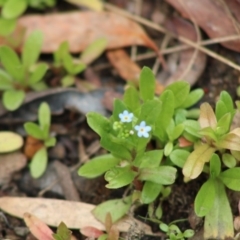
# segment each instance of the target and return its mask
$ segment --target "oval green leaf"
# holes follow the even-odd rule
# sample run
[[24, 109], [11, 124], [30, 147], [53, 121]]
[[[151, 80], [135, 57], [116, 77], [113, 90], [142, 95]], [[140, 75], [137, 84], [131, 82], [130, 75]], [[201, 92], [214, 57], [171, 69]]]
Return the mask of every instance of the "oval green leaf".
[[19, 135], [13, 132], [3, 131], [1, 131], [0, 134], [0, 153], [4, 153], [14, 151], [22, 147], [23, 145], [23, 138]]
[[47, 152], [46, 148], [42, 148], [36, 152], [31, 161], [30, 166], [30, 172], [33, 178], [39, 178], [45, 172], [47, 165]]
[[113, 167], [114, 167], [121, 161], [110, 154], [106, 154], [92, 159], [88, 162], [81, 166], [79, 170], [78, 169], [78, 174], [83, 177], [89, 178], [93, 178], [97, 177], [101, 175]]
[[162, 189], [162, 185], [160, 184], [148, 181], [147, 180], [144, 184], [144, 186], [141, 195], [141, 199], [142, 203], [147, 204], [152, 203], [157, 197], [160, 193]]
[[16, 18], [22, 14], [23, 14], [27, 7], [27, 0], [8, 0], [3, 6], [2, 12], [2, 16], [7, 19], [11, 19]]
[[13, 111], [17, 109], [21, 105], [24, 100], [25, 96], [25, 92], [20, 90], [8, 90], [4, 92], [3, 97], [3, 103], [7, 110]]

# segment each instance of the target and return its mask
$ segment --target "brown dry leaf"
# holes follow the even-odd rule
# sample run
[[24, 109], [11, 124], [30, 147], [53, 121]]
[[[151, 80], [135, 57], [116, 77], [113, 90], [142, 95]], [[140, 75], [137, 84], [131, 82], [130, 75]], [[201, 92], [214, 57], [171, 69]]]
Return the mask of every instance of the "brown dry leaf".
[[132, 61], [128, 54], [124, 50], [120, 49], [116, 49], [116, 50], [107, 51], [107, 56], [112, 65], [113, 65], [119, 74], [124, 80], [133, 82], [137, 87], [138, 84], [138, 80], [140, 75], [141, 69], [134, 61]]
[[0, 185], [11, 178], [11, 175], [15, 172], [20, 170], [26, 166], [27, 162], [26, 156], [23, 154], [19, 152], [12, 152], [14, 153], [5, 154], [1, 154], [0, 157]]
[[[191, 20], [192, 17], [195, 20], [197, 25], [199, 26], [208, 34], [210, 38], [216, 38], [239, 34], [234, 23], [224, 7], [221, 3], [221, 1], [213, 0], [200, 0], [202, 1], [196, 0], [165, 0], [170, 4], [179, 11], [182, 15], [184, 17]], [[240, 52], [240, 40], [228, 41], [230, 42], [220, 43], [224, 46], [232, 50]], [[224, 1], [228, 3], [230, 10], [235, 8], [234, 12], [239, 14], [240, 10], [240, 4], [230, 4], [227, 2], [235, 2], [233, 1]], [[191, 16], [188, 14], [191, 13]]]
[[25, 154], [28, 159], [29, 157], [29, 159], [33, 157], [37, 151], [41, 149], [44, 145], [42, 141], [38, 139], [36, 139], [31, 136], [27, 136], [26, 142], [24, 148], [24, 154]]
[[23, 217], [26, 224], [30, 231], [37, 239], [42, 240], [54, 240], [54, 238], [52, 236], [53, 232], [52, 231], [45, 223], [35, 216], [29, 213], [24, 213]]
[[[95, 207], [95, 205], [85, 203], [54, 199], [36, 198], [7, 197], [2, 197], [0, 200], [0, 206], [1, 210], [9, 214], [23, 219], [24, 212], [28, 212], [36, 216], [42, 220], [45, 224], [57, 227], [62, 220], [69, 229], [80, 229], [84, 227], [91, 226], [96, 228], [100, 230], [106, 230], [103, 224], [97, 220], [95, 218], [91, 212]], [[149, 235], [153, 235], [151, 228], [147, 225], [135, 219], [133, 219], [127, 216], [120, 220], [115, 224], [120, 232], [127, 232], [131, 225], [137, 224], [145, 233]]]
[[[184, 73], [188, 67], [189, 63], [190, 63], [195, 50], [190, 48], [189, 50], [185, 50], [180, 53], [178, 57], [169, 58], [169, 65], [172, 65], [172, 59], [175, 63], [174, 62], [175, 67], [168, 66], [170, 76], [166, 79], [159, 79], [164, 85], [168, 85], [178, 80], [183, 80], [180, 78], [184, 77], [184, 80], [190, 83], [190, 85], [194, 85], [205, 68], [207, 58], [205, 53], [201, 52], [198, 52], [191, 67], [188, 72]], [[183, 36], [193, 41], [197, 41], [197, 35], [195, 30], [193, 26], [188, 22], [182, 19], [177, 17], [172, 17], [174, 18], [168, 19], [165, 23], [165, 27], [169, 30], [173, 32], [177, 35]], [[166, 74], [161, 75], [166, 77]]]
[[56, 51], [59, 45], [64, 41], [68, 41], [70, 51], [74, 53], [84, 50], [89, 44], [102, 37], [107, 38], [108, 42], [107, 48], [110, 49], [123, 47], [131, 45], [143, 45], [152, 49], [157, 52], [158, 49], [154, 42], [150, 39], [142, 28], [135, 22], [122, 16], [108, 12], [96, 12], [89, 11], [85, 12], [73, 12], [61, 14], [37, 15], [23, 16], [18, 21], [18, 27], [26, 27], [26, 37], [36, 29], [41, 30], [44, 36], [44, 42], [42, 48], [42, 53], [50, 53]]

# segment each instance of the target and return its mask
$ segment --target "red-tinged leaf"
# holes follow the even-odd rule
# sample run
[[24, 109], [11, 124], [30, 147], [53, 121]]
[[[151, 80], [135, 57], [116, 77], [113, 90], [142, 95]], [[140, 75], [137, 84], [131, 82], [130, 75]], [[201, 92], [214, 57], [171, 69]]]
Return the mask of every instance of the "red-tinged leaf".
[[179, 147], [186, 147], [194, 145], [193, 144], [193, 143], [189, 141], [185, 138], [183, 137], [181, 137], [178, 139]]
[[213, 148], [206, 144], [201, 144], [203, 145], [198, 146], [189, 156], [187, 159], [183, 168], [183, 172], [184, 176], [188, 178], [193, 179], [197, 178], [201, 173], [203, 169], [205, 163], [209, 161], [211, 159], [212, 155], [216, 150], [217, 149]]
[[202, 103], [200, 107], [200, 112], [199, 121], [201, 128], [212, 127], [210, 128], [215, 128], [217, 126], [217, 122], [216, 117], [212, 108], [209, 103]]
[[97, 238], [101, 236], [103, 233], [104, 235], [104, 232], [94, 227], [89, 226], [85, 226], [87, 227], [84, 227], [80, 230], [81, 234], [82, 234], [87, 237], [92, 238]]
[[62, 42], [67, 41], [69, 42], [69, 48], [71, 52], [79, 52], [85, 49], [89, 44], [102, 37], [106, 38], [108, 42], [107, 49], [118, 48], [131, 45], [143, 45], [153, 49], [158, 53], [158, 48], [152, 40], [147, 35], [143, 29], [135, 22], [120, 15], [109, 12], [94, 12], [90, 11], [80, 12], [79, 11], [61, 14], [39, 15], [23, 16], [18, 21], [18, 27], [21, 26], [26, 28], [26, 37], [36, 29], [40, 30], [43, 34], [44, 38], [44, 42], [42, 48], [42, 52], [49, 53], [56, 51], [58, 47]]
[[33, 215], [32, 215], [29, 213], [24, 213], [24, 220], [31, 233], [38, 239], [41, 240], [54, 240], [53, 235], [52, 237], [53, 233], [52, 230], [43, 222], [39, 219]]
[[240, 136], [237, 135], [233, 133], [229, 133], [225, 135], [223, 139], [218, 142], [217, 142], [216, 146], [219, 148], [228, 149], [238, 151], [240, 151]]

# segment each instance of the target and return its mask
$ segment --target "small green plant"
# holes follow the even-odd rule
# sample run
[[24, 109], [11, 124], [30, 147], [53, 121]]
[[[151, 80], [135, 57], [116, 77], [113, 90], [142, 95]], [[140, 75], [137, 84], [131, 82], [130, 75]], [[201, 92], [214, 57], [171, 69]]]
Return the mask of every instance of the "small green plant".
[[[106, 118], [96, 113], [87, 114], [88, 125], [100, 136], [100, 144], [110, 153], [95, 158], [81, 167], [78, 172], [80, 176], [91, 178], [104, 174], [107, 183], [106, 187], [115, 189], [128, 186], [129, 194], [122, 199], [111, 200], [98, 205], [93, 212], [96, 217], [103, 222], [107, 212], [110, 212], [114, 223], [126, 213], [132, 205], [148, 204], [148, 213], [151, 218], [161, 219], [164, 213], [161, 204], [164, 199], [168, 197], [171, 192], [171, 185], [175, 182], [178, 168], [182, 168], [185, 182], [196, 179], [203, 173], [208, 175], [209, 179], [203, 185], [196, 196], [194, 207], [196, 214], [200, 217], [205, 217], [204, 232], [204, 239], [221, 239], [234, 237], [233, 224], [233, 219], [229, 202], [225, 188], [240, 192], [240, 168], [236, 166], [240, 160], [240, 128], [234, 128], [232, 121], [237, 110], [234, 106], [231, 96], [223, 90], [216, 104], [215, 113], [208, 103], [201, 104], [200, 108], [191, 109], [201, 98], [204, 90], [196, 89], [190, 92], [190, 85], [183, 81], [178, 81], [166, 87], [160, 96], [156, 97], [154, 93], [155, 85], [155, 79], [150, 69], [144, 67], [140, 75], [139, 90], [129, 85], [124, 94], [123, 100], [115, 99], [113, 113], [110, 118]], [[183, 233], [174, 225], [169, 226], [165, 229], [170, 239], [183, 239], [189, 237], [189, 231]], [[158, 208], [153, 206], [158, 199]], [[151, 148], [150, 142], [154, 144], [155, 148]]]
[[21, 60], [18, 56], [16, 52], [7, 46], [0, 46], [0, 61], [4, 68], [5, 69], [0, 69], [0, 88], [3, 92], [3, 103], [6, 108], [11, 111], [15, 110], [21, 105], [24, 100], [26, 91], [32, 90], [41, 90], [46, 88], [45, 84], [42, 80], [48, 68], [48, 65], [44, 63], [37, 63], [40, 53], [43, 39], [41, 31], [35, 31], [29, 36], [24, 45], [21, 57]]
[[107, 40], [104, 38], [99, 38], [92, 43], [88, 46], [84, 50], [79, 57], [80, 58], [73, 58], [69, 52], [69, 47], [68, 42], [64, 42], [60, 45], [58, 49], [54, 54], [54, 62], [53, 66], [55, 72], [60, 73], [61, 79], [61, 85], [65, 87], [73, 85], [75, 82], [76, 75], [84, 71], [86, 67], [86, 65], [91, 63], [94, 60], [100, 55], [101, 55], [106, 48], [107, 44]]
[[38, 178], [39, 177], [45, 172], [47, 165], [48, 158], [47, 155], [47, 148], [54, 146], [55, 146], [56, 142], [55, 138], [50, 136], [51, 113], [49, 107], [47, 103], [42, 103], [39, 108], [38, 113], [38, 119], [39, 125], [35, 124], [37, 123], [28, 122], [24, 124], [24, 128], [28, 135], [40, 140], [44, 143], [44, 146], [36, 152], [31, 161], [30, 166], [30, 170], [31, 174], [34, 178]]
[[160, 223], [160, 225], [159, 226], [162, 231], [165, 232], [168, 237], [166, 240], [183, 240], [191, 238], [194, 234], [194, 231], [190, 229], [188, 229], [183, 232], [180, 230], [178, 226], [174, 224], [170, 224], [168, 225], [164, 223]]

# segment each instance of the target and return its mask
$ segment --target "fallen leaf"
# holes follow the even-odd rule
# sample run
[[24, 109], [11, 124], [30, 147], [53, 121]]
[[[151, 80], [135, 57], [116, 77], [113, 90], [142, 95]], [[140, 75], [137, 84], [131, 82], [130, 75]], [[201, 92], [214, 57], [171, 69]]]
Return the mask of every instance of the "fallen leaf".
[[[183, 0], [185, 1], [179, 0], [165, 0], [170, 4], [182, 14], [182, 16], [190, 20], [194, 19], [197, 25], [199, 26], [208, 34], [210, 38], [216, 38], [229, 36], [238, 34], [230, 15], [229, 14], [221, 3], [220, 1], [206, 0]], [[231, 41], [222, 43], [220, 43], [224, 46], [232, 50], [240, 52], [240, 40]], [[239, 14], [240, 8], [240, 4], [234, 4], [235, 11]], [[224, 1], [227, 2], [235, 2], [233, 1]]]
[[[206, 65], [207, 58], [205, 53], [199, 51], [196, 56], [192, 65], [188, 71], [187, 70], [190, 62], [195, 51], [195, 49], [190, 49], [179, 52], [181, 53], [174, 53], [170, 56], [169, 61], [167, 61], [168, 68], [168, 72], [164, 69], [161, 74], [165, 77], [159, 79], [162, 84], [166, 86], [176, 81], [184, 79], [185, 81], [189, 82], [190, 86], [194, 85], [204, 70]], [[197, 36], [196, 31], [192, 25], [188, 22], [178, 17], [173, 17], [167, 20], [164, 25], [169, 31], [173, 32], [177, 35], [179, 35], [189, 39], [193, 41], [197, 41]], [[174, 67], [169, 66], [174, 60]], [[165, 76], [169, 76], [166, 78]], [[173, 58], [170, 57], [173, 56]]]
[[[91, 212], [96, 207], [95, 205], [79, 202], [70, 201], [53, 199], [37, 198], [6, 197], [2, 197], [0, 200], [0, 206], [1, 210], [11, 215], [21, 218], [23, 218], [24, 213], [28, 212], [38, 217], [45, 223], [50, 226], [58, 226], [61, 221], [63, 221], [69, 229], [80, 229], [84, 227], [91, 226], [96, 228], [100, 230], [106, 230], [103, 224], [97, 220], [95, 218]], [[149, 226], [135, 219], [126, 216], [120, 220], [115, 224], [120, 232], [126, 232], [129, 230], [130, 226], [136, 223], [146, 234], [150, 235], [154, 235], [151, 230]], [[61, 209], [61, 211], [58, 210]]]
[[128, 54], [124, 50], [120, 49], [115, 49], [117, 50], [110, 50], [106, 53], [108, 58], [111, 63], [115, 68], [119, 74], [124, 80], [132, 82], [137, 86], [138, 84], [138, 80], [140, 75], [141, 69], [135, 62], [131, 60]]
[[18, 171], [25, 167], [27, 163], [27, 160], [25, 155], [19, 152], [12, 152], [14, 153], [2, 154], [0, 156], [0, 185], [6, 181], [6, 180], [11, 179], [11, 177], [13, 173]]
[[36, 139], [31, 136], [27, 136], [26, 142], [24, 148], [24, 153], [26, 156], [26, 157], [30, 159], [34, 156], [37, 151], [41, 149], [44, 145], [42, 141], [38, 139]]
[[[19, 18], [16, 30], [19, 26], [26, 28], [26, 32], [25, 39], [36, 29], [40, 30], [43, 34], [44, 38], [42, 49], [42, 53], [51, 53], [57, 50], [59, 45], [64, 41], [68, 41], [69, 45], [69, 50], [74, 53], [84, 50], [89, 44], [102, 37], [107, 38], [108, 43], [107, 46], [108, 49], [118, 48], [133, 45], [142, 45], [151, 48], [158, 53], [158, 49], [154, 42], [150, 39], [140, 25], [129, 19], [119, 15], [109, 12], [97, 12], [87, 11], [85, 12], [74, 12], [57, 14], [41, 15], [30, 15]], [[0, 44], [1, 46], [1, 39]]]
[[53, 232], [52, 231], [45, 223], [35, 216], [29, 213], [24, 213], [23, 217], [26, 224], [30, 231], [37, 239], [42, 240], [54, 240], [54, 238], [52, 236]]

